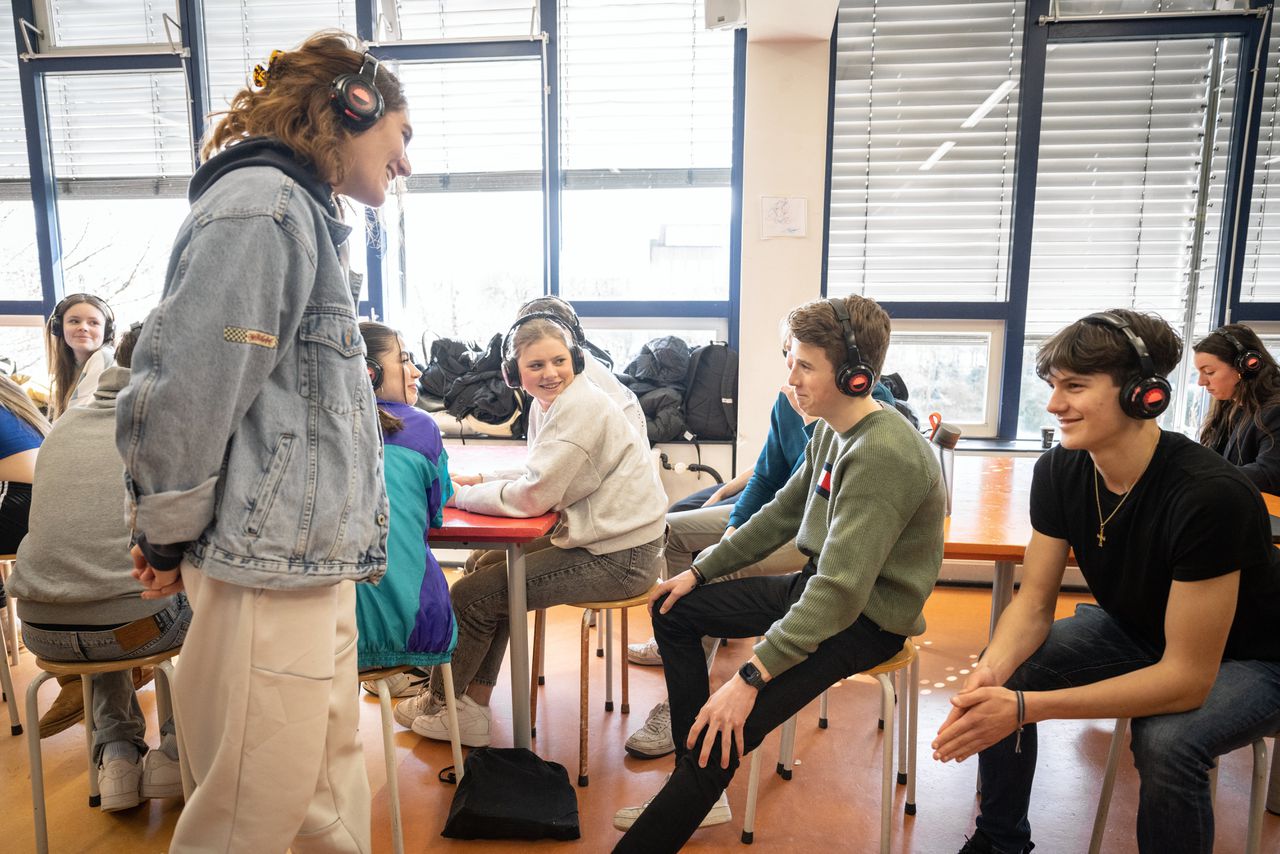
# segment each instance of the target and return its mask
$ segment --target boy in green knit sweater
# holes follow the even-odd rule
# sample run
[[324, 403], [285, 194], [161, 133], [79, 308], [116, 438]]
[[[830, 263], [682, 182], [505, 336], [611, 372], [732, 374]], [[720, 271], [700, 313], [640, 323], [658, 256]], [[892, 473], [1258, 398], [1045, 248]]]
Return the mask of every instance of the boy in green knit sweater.
[[[729, 819], [723, 793], [740, 761], [770, 733], [837, 680], [871, 668], [900, 652], [907, 637], [924, 631], [923, 605], [937, 578], [942, 557], [945, 497], [937, 461], [926, 441], [893, 408], [884, 408], [870, 396], [884, 361], [890, 334], [889, 316], [871, 299], [852, 297], [810, 302], [792, 311], [786, 321], [791, 341], [789, 382], [803, 411], [820, 419], [802, 464], [772, 501], [685, 572], [658, 585], [651, 598], [655, 633], [664, 663], [676, 746], [676, 768], [665, 787], [644, 807], [619, 810], [614, 825], [627, 831], [614, 852], [677, 851], [699, 826]], [[711, 695], [701, 641], [705, 637], [763, 637], [737, 674]], [[810, 561], [799, 573], [705, 584], [762, 558], [792, 538]]]

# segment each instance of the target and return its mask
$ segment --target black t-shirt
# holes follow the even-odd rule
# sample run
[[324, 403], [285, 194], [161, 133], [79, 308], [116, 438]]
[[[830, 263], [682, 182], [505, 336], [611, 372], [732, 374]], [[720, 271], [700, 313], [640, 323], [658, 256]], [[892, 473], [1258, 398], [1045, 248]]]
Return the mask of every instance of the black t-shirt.
[[1280, 661], [1280, 552], [1272, 546], [1268, 513], [1258, 490], [1233, 466], [1212, 451], [1177, 433], [1163, 432], [1149, 466], [1105, 528], [1105, 546], [1098, 543], [1099, 520], [1107, 518], [1121, 501], [1098, 477], [1101, 518], [1094, 491], [1095, 468], [1088, 452], [1056, 447], [1037, 460], [1031, 494], [1031, 521], [1037, 532], [1069, 542], [1087, 584], [1100, 606], [1136, 637], [1164, 650], [1164, 622], [1171, 582], [1204, 580], [1241, 570], [1237, 606], [1223, 658]]

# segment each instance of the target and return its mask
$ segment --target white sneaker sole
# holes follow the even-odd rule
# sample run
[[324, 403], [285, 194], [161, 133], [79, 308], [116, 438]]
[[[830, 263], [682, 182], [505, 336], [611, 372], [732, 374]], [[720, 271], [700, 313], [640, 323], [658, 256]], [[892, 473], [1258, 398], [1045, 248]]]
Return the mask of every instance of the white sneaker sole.
[[100, 808], [102, 812], [114, 812], [133, 808], [139, 805], [142, 799], [137, 790], [129, 792], [120, 793], [113, 795], [101, 795]]
[[[727, 823], [733, 818], [728, 804], [716, 803], [699, 824], [699, 828], [709, 827]], [[620, 810], [615, 816], [613, 822], [615, 829], [622, 831], [629, 830], [645, 809], [632, 809]]]
[[[488, 734], [469, 734], [465, 732], [460, 732], [460, 745], [468, 747], [489, 747], [492, 737]], [[415, 733], [425, 738], [449, 743], [450, 737], [447, 731], [441, 732], [418, 725], [416, 720], [411, 728]], [[422, 718], [428, 718], [425, 714]]]
[[172, 783], [162, 784], [148, 784], [144, 781], [140, 787], [140, 795], [142, 799], [170, 799], [183, 797], [183, 792], [181, 780]]

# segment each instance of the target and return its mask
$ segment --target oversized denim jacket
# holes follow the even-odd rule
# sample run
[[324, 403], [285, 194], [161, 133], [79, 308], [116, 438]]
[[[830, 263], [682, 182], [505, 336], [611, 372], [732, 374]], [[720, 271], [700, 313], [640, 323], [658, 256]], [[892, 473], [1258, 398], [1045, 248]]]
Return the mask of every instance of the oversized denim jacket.
[[271, 166], [248, 166], [223, 174], [196, 199], [175, 241], [161, 302], [146, 320], [134, 353], [131, 381], [118, 397], [117, 446], [125, 462], [133, 529], [153, 544], [190, 543], [185, 558], [210, 577], [241, 586], [288, 589], [330, 585], [344, 579], [377, 581], [385, 571], [389, 508], [382, 476], [382, 442], [355, 309], [360, 284], [349, 284], [337, 251], [351, 232], [293, 178]]

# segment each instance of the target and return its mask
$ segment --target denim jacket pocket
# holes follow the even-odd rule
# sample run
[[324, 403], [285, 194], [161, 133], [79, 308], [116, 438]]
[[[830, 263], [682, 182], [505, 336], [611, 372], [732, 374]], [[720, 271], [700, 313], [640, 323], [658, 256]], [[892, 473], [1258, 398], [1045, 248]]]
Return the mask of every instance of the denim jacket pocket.
[[349, 414], [362, 410], [368, 397], [367, 376], [359, 360], [365, 353], [356, 318], [347, 309], [322, 306], [307, 310], [302, 319], [299, 335], [302, 344], [299, 376], [300, 394], [327, 409], [338, 414]]
[[250, 504], [245, 526], [245, 533], [256, 538], [262, 529], [265, 520], [273, 504], [289, 460], [296, 437], [289, 434], [284, 434], [279, 437], [266, 470]]

